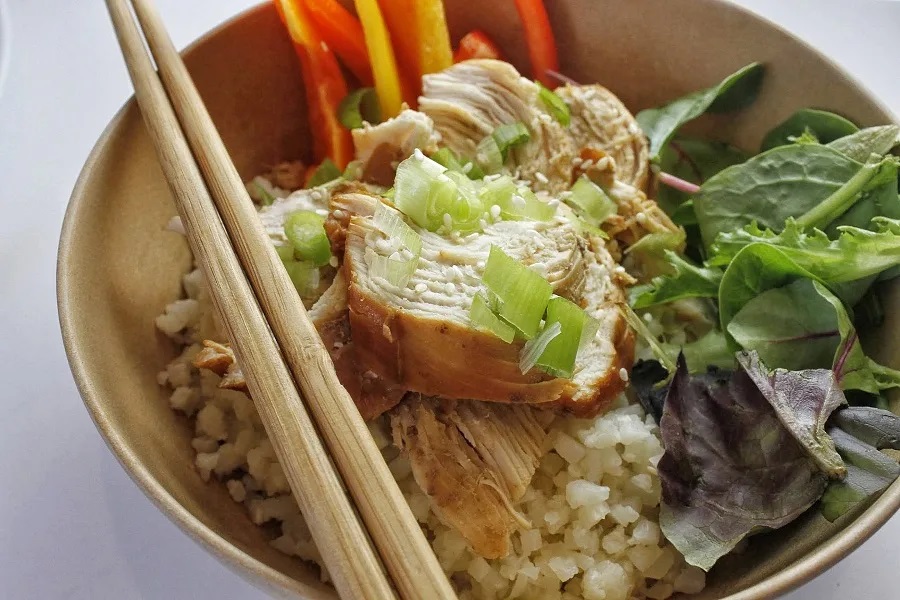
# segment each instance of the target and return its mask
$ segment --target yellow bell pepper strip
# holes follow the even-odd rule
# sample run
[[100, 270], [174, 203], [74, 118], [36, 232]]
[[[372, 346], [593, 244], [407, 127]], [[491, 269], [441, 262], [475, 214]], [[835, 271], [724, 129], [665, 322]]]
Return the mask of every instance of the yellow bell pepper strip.
[[532, 76], [547, 87], [553, 89], [558, 85], [555, 79], [548, 74], [548, 70], [559, 71], [557, 48], [547, 12], [543, 0], [515, 0], [516, 7], [522, 22], [532, 69]]
[[454, 61], [456, 63], [471, 59], [498, 59], [502, 60], [502, 53], [493, 41], [488, 37], [486, 33], [480, 30], [473, 30], [462, 38], [454, 55]]
[[371, 62], [376, 92], [378, 97], [383, 119], [394, 117], [400, 112], [402, 101], [401, 82], [396, 59], [387, 27], [377, 0], [354, 0], [357, 13], [361, 22], [368, 51]]
[[363, 86], [371, 86], [373, 81], [372, 72], [361, 24], [354, 15], [336, 0], [305, 0], [304, 4], [315, 27], [325, 43], [332, 49]]
[[453, 62], [452, 50], [442, 0], [379, 0], [380, 5], [389, 31], [400, 69], [405, 102], [414, 107], [421, 89], [421, 77], [426, 74], [440, 71], [450, 66]]
[[317, 163], [328, 157], [342, 170], [352, 158], [353, 148], [350, 132], [340, 123], [337, 114], [338, 106], [347, 93], [347, 86], [335, 55], [319, 36], [301, 0], [274, 0], [277, 9], [288, 30], [301, 64], [308, 105], [308, 117], [314, 143], [314, 153]]

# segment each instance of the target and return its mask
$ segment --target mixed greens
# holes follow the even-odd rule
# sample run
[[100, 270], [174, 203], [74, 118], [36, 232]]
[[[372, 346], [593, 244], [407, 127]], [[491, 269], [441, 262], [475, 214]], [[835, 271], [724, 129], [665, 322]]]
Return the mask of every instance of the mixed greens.
[[[754, 157], [723, 143], [688, 138], [677, 133], [681, 126], [704, 113], [739, 109], [753, 102], [763, 82], [764, 67], [753, 63], [714, 86], [636, 116], [651, 142], [651, 156], [660, 181], [659, 204], [688, 232], [685, 252], [661, 249], [648, 283], [631, 289], [630, 304], [637, 313], [629, 320], [655, 359], [638, 362], [632, 373], [633, 390], [645, 408], [659, 420], [666, 454], [658, 465], [663, 488], [661, 529], [691, 564], [707, 569], [751, 533], [784, 526], [817, 502], [824, 517], [833, 521], [887, 487], [900, 473], [897, 461], [879, 450], [900, 447], [900, 418], [887, 411], [884, 391], [900, 386], [900, 372], [879, 364], [864, 353], [857, 331], [858, 314], [881, 316], [874, 284], [900, 275], [900, 196], [898, 192], [898, 158], [889, 153], [900, 141], [900, 127], [892, 125], [862, 129], [843, 116], [804, 107], [767, 134]], [[701, 307], [714, 326], [677, 346], [653, 334], [641, 317], [667, 319], [685, 301]]]

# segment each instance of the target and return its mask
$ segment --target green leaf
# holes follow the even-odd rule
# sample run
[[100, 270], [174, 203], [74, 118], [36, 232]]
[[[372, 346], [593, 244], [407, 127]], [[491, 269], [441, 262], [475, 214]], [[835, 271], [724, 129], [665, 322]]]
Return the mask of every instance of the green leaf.
[[743, 349], [756, 351], [764, 363], [791, 370], [831, 368], [841, 339], [835, 307], [822, 294], [832, 295], [819, 284], [809, 279], [800, 279], [785, 286], [768, 290], [748, 301], [737, 313], [726, 328], [728, 332]]
[[363, 87], [349, 93], [340, 103], [338, 107], [338, 120], [348, 129], [362, 128], [365, 122], [376, 124], [381, 121], [380, 107], [374, 87]]
[[698, 267], [670, 250], [666, 250], [665, 255], [666, 259], [674, 270], [673, 274], [654, 278], [649, 284], [634, 287], [630, 291], [630, 303], [635, 309], [639, 309], [674, 301], [682, 298], [697, 297], [717, 298], [723, 274], [721, 269]]
[[706, 371], [711, 367], [723, 369], [733, 369], [735, 365], [735, 355], [728, 346], [727, 340], [720, 330], [713, 329], [696, 340], [680, 346], [662, 342], [661, 346], [674, 361], [681, 352], [683, 354], [690, 373], [701, 373]]
[[[725, 143], [680, 137], [675, 137], [663, 150], [660, 158], [659, 169], [686, 181], [700, 185], [727, 167], [745, 162], [749, 157], [744, 152]], [[660, 185], [656, 200], [662, 209], [674, 218], [677, 209], [689, 198], [689, 194], [668, 186]]]
[[830, 142], [827, 146], [858, 162], [865, 162], [872, 154], [883, 155], [887, 154], [891, 149], [900, 144], [900, 126], [894, 125], [887, 125], [867, 128]]
[[565, 199], [565, 203], [574, 209], [578, 216], [593, 227], [599, 227], [608, 218], [617, 213], [617, 206], [608, 196], [604, 190], [585, 176], [581, 176], [571, 188], [571, 195]]
[[325, 184], [342, 176], [341, 172], [333, 162], [329, 158], [325, 158], [322, 162], [315, 170], [308, 183], [308, 188], [314, 188]]
[[720, 233], [739, 229], [755, 221], [761, 226], [779, 232], [789, 217], [797, 217], [816, 207], [837, 192], [857, 175], [864, 166], [825, 146], [812, 145], [779, 147], [754, 157], [744, 163], [727, 168], [708, 180], [693, 198], [694, 206], [704, 244], [708, 248]]
[[762, 141], [760, 153], [776, 147], [793, 143], [795, 138], [802, 136], [805, 132], [811, 132], [820, 143], [825, 144], [859, 131], [859, 129], [854, 123], [839, 115], [831, 112], [809, 108], [803, 108], [796, 112], [769, 132]]
[[570, 109], [566, 103], [555, 93], [539, 82], [535, 82], [539, 90], [539, 97], [549, 112], [559, 123], [565, 127], [569, 127], [571, 120]]
[[763, 66], [758, 63], [752, 63], [729, 76], [715, 86], [689, 94], [662, 107], [641, 111], [636, 117], [638, 123], [650, 141], [650, 159], [654, 162], [658, 161], [662, 150], [681, 126], [707, 112], [722, 112], [743, 108], [754, 101], [760, 89], [764, 72]]

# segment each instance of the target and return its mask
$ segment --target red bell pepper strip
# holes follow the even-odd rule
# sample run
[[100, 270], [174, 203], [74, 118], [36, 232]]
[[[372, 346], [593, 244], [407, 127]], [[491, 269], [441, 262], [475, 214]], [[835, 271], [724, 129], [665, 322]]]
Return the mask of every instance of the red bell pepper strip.
[[338, 106], [347, 93], [347, 86], [336, 57], [319, 36], [306, 10], [302, 0], [273, 0], [292, 39], [301, 64], [308, 105], [308, 116], [313, 139], [316, 162], [320, 162], [328, 157], [342, 170], [353, 157], [352, 139], [349, 131], [340, 122], [337, 115]]
[[378, 4], [377, 0], [354, 0], [355, 5], [364, 33], [365, 41], [371, 62], [376, 91], [381, 109], [382, 118], [386, 119], [396, 116], [399, 112], [403, 101], [400, 76], [392, 42], [382, 11]]
[[373, 81], [371, 67], [361, 24], [355, 16], [336, 0], [305, 0], [304, 4], [313, 24], [325, 43], [332, 49], [363, 86], [371, 86]]
[[523, 26], [531, 64], [533, 77], [552, 90], [557, 86], [556, 80], [547, 74], [548, 70], [559, 71], [559, 66], [556, 43], [545, 6], [543, 0], [514, 0]]
[[458, 63], [465, 60], [474, 59], [502, 59], [502, 53], [493, 41], [482, 30], [473, 30], [464, 36], [460, 41], [457, 49], [454, 55], [454, 62]]

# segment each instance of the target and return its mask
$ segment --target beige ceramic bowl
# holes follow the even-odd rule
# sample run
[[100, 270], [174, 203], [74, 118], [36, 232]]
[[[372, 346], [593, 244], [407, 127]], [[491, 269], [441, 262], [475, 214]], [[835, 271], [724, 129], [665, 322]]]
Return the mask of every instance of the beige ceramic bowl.
[[[85, 403], [98, 428], [133, 479], [172, 521], [237, 572], [279, 595], [307, 598], [333, 598], [333, 591], [319, 583], [308, 567], [271, 549], [264, 534], [217, 482], [204, 483], [192, 467], [191, 425], [168, 408], [165, 392], [155, 383], [156, 372], [174, 356], [174, 345], [155, 330], [153, 318], [181, 293], [180, 276], [191, 263], [184, 241], [163, 229], [175, 209], [134, 101], [127, 102], [100, 138], [79, 179], [67, 213], [59, 253], [58, 289], [60, 317], [70, 363]], [[701, 123], [699, 129], [747, 148], [755, 148], [765, 131], [799, 107], [811, 105], [838, 111], [867, 126], [892, 121], [887, 111], [829, 61], [769, 23], [722, 1], [712, 0], [557, 0], [549, 3], [564, 72], [579, 81], [604, 83], [636, 110], [706, 86], [753, 60], [769, 65], [764, 91], [755, 106], [736, 117]], [[248, 178], [280, 160], [304, 157], [307, 144], [302, 85], [291, 46], [270, 4], [253, 9], [205, 36], [186, 53], [187, 63], [242, 176]], [[776, 534], [757, 537], [742, 557], [723, 560], [711, 574], [704, 598], [767, 599], [805, 582], [844, 557], [887, 520], [900, 505], [900, 481], [863, 513], [832, 526], [812, 512]], [[527, 72], [521, 32], [511, 0], [473, 4], [470, 0], [447, 0], [449, 18], [455, 38], [476, 27], [486, 29], [519, 68]], [[900, 356], [887, 337], [870, 343], [883, 361]], [[885, 332], [900, 332], [900, 311], [890, 310]], [[888, 293], [888, 307], [900, 307], [900, 296]]]

